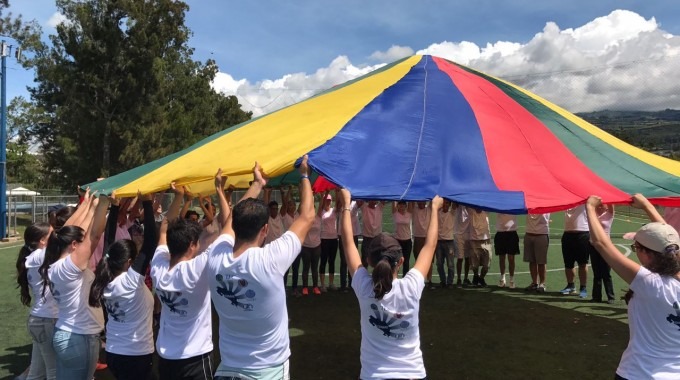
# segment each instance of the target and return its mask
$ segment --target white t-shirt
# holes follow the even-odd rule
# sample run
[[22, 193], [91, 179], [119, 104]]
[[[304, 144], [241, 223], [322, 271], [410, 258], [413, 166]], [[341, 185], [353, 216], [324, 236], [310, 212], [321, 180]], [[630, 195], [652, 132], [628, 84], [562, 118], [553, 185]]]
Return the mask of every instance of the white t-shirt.
[[471, 226], [470, 235], [470, 240], [477, 240], [477, 241], [490, 239], [490, 229], [488, 217], [485, 211], [478, 212], [474, 209], [469, 213]]
[[290, 214], [286, 213], [284, 214], [282, 218], [284, 229], [285, 231], [289, 230], [290, 227], [293, 223], [296, 218], [297, 220], [298, 214], [296, 211], [294, 214], [296, 216], [291, 216]]
[[419, 303], [425, 282], [421, 273], [416, 270], [412, 269], [401, 279], [393, 279], [392, 288], [380, 301], [375, 299], [373, 289], [373, 282], [371, 276], [365, 268], [361, 267], [356, 272], [351, 284], [358, 299], [360, 308], [361, 342], [360, 356], [361, 366], [360, 379], [377, 378], [389, 378], [419, 379], [426, 377], [426, 373], [420, 348], [419, 323]]
[[427, 235], [427, 230], [429, 225], [430, 219], [431, 207], [427, 206], [421, 210], [418, 206], [419, 205], [415, 205], [412, 212], [413, 216], [413, 236], [418, 237], [425, 238]]
[[378, 236], [382, 231], [383, 203], [377, 202], [375, 208], [371, 208], [367, 201], [361, 206], [362, 218], [362, 229], [364, 237], [372, 238]]
[[[357, 205], [356, 201], [351, 201], [350, 206], [350, 214], [352, 226], [353, 234], [354, 236], [358, 236], [362, 234], [361, 226], [359, 222], [359, 208]], [[342, 232], [342, 223], [338, 222], [338, 236], [341, 236]]]
[[544, 214], [528, 214], [526, 217], [526, 228], [524, 232], [534, 234], [549, 234], [549, 224], [550, 216], [549, 212]]
[[585, 205], [579, 205], [579, 206], [565, 210], [564, 214], [565, 216], [565, 231], [574, 231], [585, 232], [589, 231], [589, 227], [588, 222]]
[[320, 228], [321, 230], [321, 217], [316, 214], [313, 222], [302, 245], [308, 248], [314, 248], [318, 247], [321, 243]]
[[104, 328], [104, 318], [102, 309], [89, 306], [89, 297], [91, 285], [95, 278], [94, 273], [87, 268], [83, 271], [74, 264], [70, 254], [64, 258], [60, 259], [50, 266], [48, 273], [52, 294], [58, 306], [59, 312], [56, 327], [62, 330], [78, 334], [86, 335], [99, 334]]
[[267, 244], [283, 235], [285, 231], [282, 218], [280, 214], [277, 214], [275, 218], [269, 217], [268, 222], [268, 232], [265, 238], [265, 244]]
[[203, 273], [206, 266], [208, 257], [205, 253], [200, 254], [190, 260], [178, 262], [173, 268], [169, 268], [170, 256], [167, 245], [159, 245], [151, 262], [151, 276], [156, 294], [160, 299], [162, 306], [159, 332], [156, 344], [158, 353], [162, 358], [174, 360], [184, 359], [208, 353], [213, 350], [211, 320], [210, 299], [208, 280]]
[[504, 214], [499, 213], [496, 217], [496, 231], [499, 232], [517, 231], [517, 219], [516, 215]]
[[624, 352], [616, 372], [619, 376], [629, 379], [662, 379], [675, 380], [680, 378], [680, 325], [680, 281], [672, 277], [659, 275], [651, 272], [642, 266], [629, 287], [635, 292], [628, 306], [628, 311], [630, 338], [628, 346]]
[[58, 308], [49, 288], [49, 287], [45, 289], [45, 295], [43, 298], [43, 283], [42, 278], [39, 273], [39, 269], [44, 260], [45, 250], [43, 249], [35, 249], [30, 255], [26, 257], [25, 264], [27, 271], [28, 282], [33, 296], [33, 305], [30, 313], [32, 316], [46, 318], [58, 318]]
[[233, 255], [234, 237], [224, 234], [219, 237], [208, 253], [209, 261], [206, 275], [209, 279], [212, 299], [220, 320], [219, 339], [220, 351], [223, 364], [230, 367], [245, 369], [261, 369], [282, 364], [290, 357], [286, 297], [282, 277], [300, 252], [302, 246], [297, 236], [291, 232], [286, 232], [282, 237], [261, 248], [250, 248], [237, 257]]
[[598, 215], [598, 219], [603, 228], [608, 235], [610, 234], [611, 228], [613, 223], [614, 215], [612, 212], [610, 212], [606, 207], [602, 213]]
[[337, 216], [335, 208], [331, 207], [328, 211], [322, 211], [321, 220], [321, 239], [338, 239], [337, 230]]
[[404, 212], [404, 214], [402, 214], [397, 211], [392, 213], [395, 226], [395, 230], [394, 237], [398, 240], [411, 240], [412, 236], [411, 228], [412, 214], [408, 212]]
[[151, 354], [154, 350], [153, 343], [152, 316], [154, 303], [152, 294], [144, 282], [144, 276], [130, 268], [115, 278], [108, 284], [103, 293], [105, 306], [108, 314], [108, 320], [106, 326], [106, 351], [116, 354], [133, 356]]
[[444, 212], [442, 208], [438, 212], [438, 228], [439, 226], [438, 235], [438, 240], [454, 240], [454, 212], [450, 208], [448, 212]]
[[461, 236], [465, 239], [469, 239], [469, 228], [470, 226], [469, 211], [466, 206], [458, 205], [454, 211], [454, 217], [455, 223], [454, 232], [456, 236]]

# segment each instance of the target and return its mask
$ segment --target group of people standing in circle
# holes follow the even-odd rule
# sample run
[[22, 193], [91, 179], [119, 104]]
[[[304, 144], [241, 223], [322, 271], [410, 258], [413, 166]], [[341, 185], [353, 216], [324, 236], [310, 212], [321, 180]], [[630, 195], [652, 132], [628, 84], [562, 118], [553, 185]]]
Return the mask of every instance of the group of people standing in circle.
[[[336, 251], [341, 253], [340, 289], [352, 289], [359, 303], [361, 335], [360, 378], [427, 379], [420, 346], [419, 320], [420, 300], [425, 287], [485, 286], [492, 254], [489, 221], [486, 212], [436, 197], [430, 202], [392, 203], [395, 233], [382, 232], [384, 202], [355, 200], [345, 188], [337, 191], [334, 204], [329, 194], [323, 194], [315, 211], [306, 157], [300, 166], [299, 206], [293, 200], [289, 189], [280, 206], [273, 201], [257, 162], [253, 170], [253, 183], [240, 200], [233, 205], [220, 169], [214, 179], [220, 207], [210, 210], [212, 220], [199, 221], [180, 216], [185, 188], [171, 184], [174, 199], [164, 216], [150, 195], [138, 195], [142, 208], [111, 197], [86, 194], [78, 208], [60, 209], [50, 224], [36, 223], [27, 229], [17, 264], [22, 303], [32, 306], [27, 326], [34, 342], [29, 378], [92, 379], [99, 353], [101, 332], [105, 329], [107, 360], [112, 374], [119, 379], [147, 379], [151, 376], [153, 351], [158, 352], [160, 379], [289, 379], [290, 348], [286, 294], [288, 271], [292, 269], [294, 294], [298, 289], [299, 264], [302, 260], [302, 295], [333, 289]], [[680, 350], [677, 345], [680, 316], [680, 238], [643, 196], [635, 195], [632, 205], [645, 211], [652, 221], [637, 232], [634, 246], [640, 265], [620, 254], [607, 235], [614, 210], [592, 196], [581, 210], [567, 211], [567, 225], [577, 227], [564, 232], [567, 247], [586, 241], [578, 228], [589, 227], [588, 243], [602, 261], [630, 284], [635, 296], [629, 297], [630, 343], [616, 372], [617, 378], [676, 378], [680, 371]], [[532, 281], [529, 290], [545, 291], [549, 214], [528, 215], [524, 259], [529, 262]], [[502, 262], [499, 286], [515, 287], [514, 257], [520, 253], [516, 217], [499, 214], [494, 242]], [[220, 364], [215, 368], [212, 361], [213, 344], [211, 303], [219, 319]], [[583, 256], [564, 254], [568, 294], [572, 293], [575, 264], [583, 265]], [[140, 214], [142, 237], [120, 237], [119, 229], [129, 229], [129, 213]], [[609, 299], [607, 270], [595, 269]], [[433, 261], [441, 283], [432, 284]], [[156, 318], [158, 329], [155, 345], [153, 325]], [[505, 257], [511, 277], [505, 278]], [[409, 264], [411, 252], [416, 256], [412, 268]], [[364, 237], [359, 251], [359, 235]]]

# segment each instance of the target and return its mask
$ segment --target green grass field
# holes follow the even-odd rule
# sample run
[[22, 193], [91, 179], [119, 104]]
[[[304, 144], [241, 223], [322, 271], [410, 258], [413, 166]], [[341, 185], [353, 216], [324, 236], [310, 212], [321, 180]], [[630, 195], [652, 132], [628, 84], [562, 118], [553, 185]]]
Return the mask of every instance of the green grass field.
[[[590, 303], [575, 296], [563, 296], [557, 293], [565, 284], [559, 237], [562, 233], [563, 215], [555, 212], [552, 218], [547, 284], [548, 292], [543, 294], [528, 293], [520, 289], [530, 283], [527, 265], [518, 258], [516, 280], [518, 289], [498, 288], [498, 260], [494, 256], [487, 281], [490, 286], [482, 289], [425, 289], [421, 303], [420, 322], [421, 344], [429, 379], [595, 379], [612, 378], [621, 355], [627, 344], [628, 332], [625, 304], [621, 301], [614, 305]], [[291, 343], [291, 378], [296, 379], [357, 379], [360, 367], [359, 360], [360, 333], [358, 304], [353, 293], [329, 292], [320, 296], [288, 297]], [[15, 282], [14, 264], [20, 243], [0, 246], [0, 379], [10, 379], [25, 369], [30, 360], [31, 342], [25, 327], [28, 309], [20, 304]], [[618, 208], [612, 234], [621, 251], [629, 255], [630, 242], [619, 239], [623, 233], [635, 230], [646, 221], [634, 213], [621, 212]], [[628, 286], [614, 274], [614, 283], [618, 298]], [[96, 379], [112, 379], [106, 370], [96, 374]], [[385, 230], [390, 231], [389, 219], [385, 218]], [[340, 280], [336, 274], [336, 286]]]

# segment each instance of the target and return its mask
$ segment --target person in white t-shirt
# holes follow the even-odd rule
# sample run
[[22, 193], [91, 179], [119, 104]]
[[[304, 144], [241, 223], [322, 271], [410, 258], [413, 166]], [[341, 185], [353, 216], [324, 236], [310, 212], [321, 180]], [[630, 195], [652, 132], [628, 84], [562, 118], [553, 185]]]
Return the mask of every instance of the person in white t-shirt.
[[[425, 244], [411, 270], [402, 279], [398, 278], [399, 268], [404, 262], [399, 244], [390, 234], [381, 234], [374, 238], [368, 248], [369, 261], [373, 269], [371, 274], [363, 267], [359, 253], [354, 243], [349, 212], [351, 208], [343, 208], [341, 219], [343, 226], [342, 240], [345, 245], [349, 270], [353, 277], [352, 286], [359, 302], [361, 331], [362, 335], [360, 352], [361, 370], [359, 379], [379, 378], [388, 379], [426, 379], [426, 372], [420, 347], [419, 322], [420, 299], [425, 285], [424, 279], [430, 267], [437, 243], [439, 210], [443, 203], [442, 198], [435, 196], [431, 203], [432, 212]], [[352, 196], [347, 189], [341, 190], [344, 204], [349, 204]]]
[[[593, 282], [592, 298], [590, 302], [603, 302], [602, 292], [603, 285], [607, 299], [606, 303], [612, 304], [616, 303], [610, 267], [599, 252], [591, 245], [590, 256], [592, 269], [594, 277]], [[598, 219], [605, 232], [609, 236], [615, 213], [613, 205], [606, 205], [598, 210]]]
[[[424, 245], [430, 218], [430, 208], [427, 202], [421, 201], [416, 202], [416, 206], [412, 208], [413, 239], [413, 251], [415, 259], [417, 259]], [[431, 265], [427, 275], [427, 283], [430, 288], [434, 288], [432, 281], [432, 267]]]
[[88, 193], [79, 207], [66, 224], [51, 234], [45, 252], [45, 257], [39, 271], [43, 281], [43, 294], [48, 286], [58, 306], [58, 317], [53, 338], [53, 345], [56, 357], [56, 379], [77, 379], [90, 380], [94, 374], [101, 344], [100, 335], [104, 328], [104, 318], [101, 308], [93, 308], [88, 305], [90, 287], [94, 279], [94, 273], [87, 267], [90, 257], [103, 233], [109, 201], [105, 195], [96, 199]]
[[28, 319], [28, 331], [32, 339], [31, 363], [25, 379], [43, 379], [54, 380], [56, 376], [55, 354], [51, 339], [58, 314], [57, 305], [48, 288], [42, 295], [42, 279], [37, 271], [44, 261], [45, 249], [49, 236], [52, 231], [50, 224], [45, 222], [37, 222], [27, 227], [24, 233], [24, 245], [20, 250], [16, 263], [17, 273], [17, 282], [20, 292], [22, 304], [30, 307], [33, 298], [33, 304]]
[[[185, 191], [183, 187], [177, 187], [172, 182], [171, 187], [175, 195], [170, 208], [160, 227], [158, 245], [151, 262], [151, 276], [155, 292], [162, 304], [160, 326], [156, 343], [156, 350], [159, 356], [159, 373], [161, 379], [212, 379], [212, 352], [213, 348], [211, 318], [210, 297], [207, 277], [203, 275], [208, 259], [207, 255], [198, 251], [202, 227], [195, 221], [178, 217], [181, 200]], [[221, 214], [229, 213], [228, 209], [222, 208]]]
[[[334, 280], [335, 264], [338, 247], [337, 224], [337, 204], [332, 208], [332, 196], [326, 191], [322, 198], [322, 202], [319, 206], [321, 210], [321, 254], [319, 266], [320, 288], [322, 292], [326, 292], [327, 288], [333, 290], [335, 289]], [[328, 264], [328, 282], [326, 282], [325, 272], [326, 270], [326, 264]]]
[[411, 225], [412, 221], [413, 203], [408, 203], [404, 201], [400, 201], [398, 202], [392, 202], [392, 214], [395, 227], [394, 237], [397, 239], [402, 249], [402, 254], [404, 258], [404, 263], [402, 267], [402, 276], [405, 276], [410, 268], [410, 259], [413, 246]]
[[[590, 252], [593, 248], [589, 242], [590, 236], [585, 209], [585, 205], [581, 205], [565, 210], [564, 215], [565, 217], [564, 232], [561, 239], [562, 249], [562, 254], [564, 261], [567, 285], [559, 292], [564, 295], [577, 294], [583, 299], [587, 298], [587, 283], [588, 261], [590, 256]], [[575, 273], [575, 263], [578, 263], [578, 272], [580, 289], [576, 290], [574, 281]]]
[[469, 236], [471, 251], [471, 264], [473, 272], [473, 285], [479, 287], [486, 287], [485, 277], [488, 272], [491, 256], [490, 229], [488, 217], [485, 211], [475, 208], [471, 208], [470, 217], [470, 236]]
[[496, 232], [494, 236], [494, 249], [496, 254], [499, 258], [500, 266], [500, 274], [499, 287], [506, 287], [506, 266], [505, 262], [507, 257], [509, 277], [508, 287], [514, 290], [515, 286], [514, 276], [515, 270], [515, 256], [519, 254], [519, 237], [517, 231], [517, 217], [513, 215], [499, 213], [496, 217]]
[[639, 260], [639, 264], [622, 254], [609, 238], [598, 217], [603, 207], [602, 200], [596, 196], [592, 196], [588, 199], [586, 207], [592, 243], [604, 259], [619, 276], [630, 285], [632, 293], [628, 299], [628, 314], [630, 337], [628, 345], [621, 358], [615, 375], [615, 379], [680, 379], [680, 297], [680, 238], [677, 231], [671, 226], [667, 224], [651, 203], [643, 195], [637, 194], [633, 197], [632, 206], [644, 210], [651, 221], [635, 232], [633, 248]]
[[545, 283], [547, 271], [547, 257], [549, 246], [549, 231], [550, 213], [542, 214], [528, 214], [526, 217], [526, 227], [524, 239], [524, 261], [529, 263], [530, 274], [532, 283], [524, 289], [528, 291], [546, 292], [546, 287]]
[[[454, 214], [454, 243], [456, 247], [457, 260], [456, 265], [456, 270], [458, 278], [456, 284], [457, 288], [473, 286], [472, 285], [468, 278], [470, 267], [471, 246], [469, 237], [470, 235], [470, 209], [467, 207], [452, 201], [452, 206]], [[464, 265], [464, 280], [461, 282], [463, 267]]]
[[[222, 362], [215, 373], [215, 380], [226, 379], [289, 379], [290, 343], [288, 329], [288, 317], [284, 285], [280, 279], [284, 272], [300, 253], [302, 241], [307, 234], [315, 218], [314, 205], [306, 155], [299, 166], [301, 176], [299, 216], [283, 236], [263, 246], [269, 228], [266, 205], [256, 198], [267, 181], [263, 179], [258, 163], [253, 170], [254, 180], [244, 196], [234, 207], [231, 218], [226, 221], [221, 235], [208, 252], [209, 260], [207, 276], [210, 280], [210, 289], [215, 308], [219, 316], [219, 343]], [[224, 200], [220, 196], [220, 205]]]
[[117, 379], [133, 379], [146, 380], [151, 376], [153, 347], [152, 315], [154, 302], [152, 294], [144, 282], [145, 274], [157, 245], [157, 237], [151, 195], [141, 196], [144, 212], [144, 240], [138, 254], [136, 244], [130, 239], [115, 239], [116, 220], [119, 212], [119, 200], [112, 196], [112, 205], [109, 213], [105, 237], [104, 256], [96, 268], [94, 281], [90, 291], [89, 304], [93, 307], [105, 306], [108, 316], [106, 327], [107, 342], [106, 347], [108, 368]]
[[361, 252], [362, 264], [367, 267], [368, 248], [370, 245], [371, 239], [379, 235], [382, 231], [383, 210], [385, 202], [356, 200], [361, 212], [362, 241]]

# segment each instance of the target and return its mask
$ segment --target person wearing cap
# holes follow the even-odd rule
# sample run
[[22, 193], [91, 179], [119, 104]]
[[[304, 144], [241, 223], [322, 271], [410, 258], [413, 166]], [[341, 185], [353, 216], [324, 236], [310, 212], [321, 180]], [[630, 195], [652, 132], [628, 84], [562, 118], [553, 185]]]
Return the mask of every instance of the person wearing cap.
[[611, 241], [597, 217], [603, 206], [601, 198], [594, 196], [589, 197], [586, 205], [592, 243], [604, 259], [619, 276], [630, 285], [632, 293], [628, 299], [628, 313], [630, 337], [628, 345], [622, 356], [616, 371], [615, 379], [680, 379], [680, 297], [680, 238], [677, 231], [671, 226], [667, 224], [652, 204], [643, 195], [637, 194], [633, 197], [632, 206], [644, 210], [652, 221], [639, 229], [635, 234], [633, 248], [639, 260], [639, 264], [621, 254]]
[[[431, 204], [432, 211], [426, 241], [412, 269], [402, 278], [398, 279], [398, 271], [404, 260], [399, 242], [392, 236], [384, 233], [373, 238], [367, 248], [369, 255], [368, 261], [374, 269], [370, 275], [362, 264], [361, 259], [353, 238], [349, 206], [341, 210], [342, 236], [349, 271], [353, 276], [352, 287], [359, 301], [361, 330], [362, 336], [360, 354], [361, 366], [360, 379], [376, 378], [395, 379], [426, 379], [426, 373], [420, 347], [419, 324], [419, 303], [425, 285], [424, 280], [430, 267], [436, 246], [438, 231], [438, 212], [443, 203], [443, 199], [436, 195]], [[343, 205], [350, 205], [351, 195], [347, 189], [342, 189]]]

